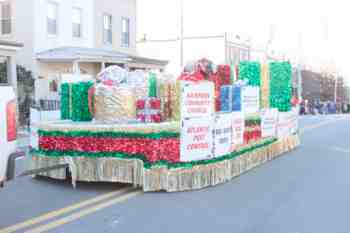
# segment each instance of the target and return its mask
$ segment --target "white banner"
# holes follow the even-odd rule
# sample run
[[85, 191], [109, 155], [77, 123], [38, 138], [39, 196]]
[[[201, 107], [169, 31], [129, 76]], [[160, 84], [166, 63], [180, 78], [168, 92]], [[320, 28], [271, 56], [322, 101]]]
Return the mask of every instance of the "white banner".
[[214, 153], [213, 153], [215, 158], [223, 156], [228, 154], [231, 152], [232, 130], [232, 114], [230, 113], [226, 113], [224, 114], [219, 114], [215, 117], [214, 130]]
[[245, 119], [243, 114], [238, 112], [234, 112], [236, 113], [232, 113], [232, 119], [231, 117], [232, 123], [232, 134], [231, 151], [234, 151], [237, 146], [238, 145], [242, 145], [244, 142], [244, 133], [245, 123]]
[[31, 126], [33, 124], [39, 123], [41, 120], [41, 116], [40, 111], [36, 110], [38, 109], [30, 108], [30, 122]]
[[276, 132], [278, 117], [278, 110], [276, 109], [266, 109], [261, 112], [261, 122], [262, 138], [270, 137], [274, 137], [276, 136]]
[[242, 100], [242, 112], [245, 114], [249, 114], [258, 113], [260, 109], [260, 91], [259, 87], [249, 86], [247, 86], [242, 88], [241, 98]]
[[294, 134], [298, 132], [299, 126], [299, 109], [296, 107], [295, 106], [292, 110], [292, 121], [291, 125], [292, 125], [291, 133]]
[[214, 112], [214, 85], [212, 82], [208, 82], [192, 83], [184, 82], [182, 85], [183, 90], [182, 94], [181, 109], [181, 115], [182, 119], [200, 117], [210, 117]]
[[183, 162], [193, 161], [200, 160], [209, 159], [213, 157], [212, 153], [213, 141], [213, 120], [211, 116], [206, 118], [195, 118], [187, 119], [182, 121], [181, 138], [181, 143], [180, 141], [181, 146], [180, 159]]
[[39, 123], [43, 121], [53, 121], [60, 120], [60, 114], [61, 114], [60, 110], [52, 111], [40, 111], [36, 109], [32, 108], [30, 110], [30, 121], [31, 125], [34, 125]]
[[278, 138], [281, 138], [289, 136], [290, 132], [290, 119], [289, 121], [290, 116], [290, 112], [280, 112], [278, 116], [277, 134]]
[[30, 144], [31, 148], [35, 149], [39, 149], [39, 141], [38, 128], [36, 127], [31, 127], [30, 130]]
[[60, 120], [60, 116], [61, 112], [58, 110], [56, 111], [43, 111], [39, 112], [41, 113], [41, 121], [53, 121]]
[[280, 112], [278, 117], [277, 134], [278, 138], [282, 138], [288, 136], [292, 134], [297, 133], [299, 125], [298, 124], [298, 113], [297, 109], [293, 109], [289, 112]]

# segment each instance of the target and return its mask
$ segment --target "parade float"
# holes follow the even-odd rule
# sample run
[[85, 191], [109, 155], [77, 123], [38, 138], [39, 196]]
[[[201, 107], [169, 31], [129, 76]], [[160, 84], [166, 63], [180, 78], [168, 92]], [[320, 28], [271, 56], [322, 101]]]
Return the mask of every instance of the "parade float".
[[63, 83], [61, 89], [61, 121], [41, 122], [38, 127], [38, 140], [32, 147], [32, 165], [36, 168], [68, 163], [70, 171], [58, 170], [40, 174], [55, 179], [65, 179], [70, 175], [74, 186], [77, 181], [127, 183], [142, 187], [144, 191], [165, 191], [170, 192], [200, 189], [229, 181], [235, 177], [294, 149], [299, 145], [298, 126], [298, 110], [291, 105], [292, 92], [291, 81], [292, 73], [290, 64], [286, 62], [273, 62], [265, 65], [255, 62], [243, 62], [234, 68], [227, 65], [214, 66], [210, 61], [203, 59], [189, 67], [176, 79], [169, 75], [140, 71], [129, 72], [117, 67], [110, 67], [99, 74], [96, 80], [73, 83]]

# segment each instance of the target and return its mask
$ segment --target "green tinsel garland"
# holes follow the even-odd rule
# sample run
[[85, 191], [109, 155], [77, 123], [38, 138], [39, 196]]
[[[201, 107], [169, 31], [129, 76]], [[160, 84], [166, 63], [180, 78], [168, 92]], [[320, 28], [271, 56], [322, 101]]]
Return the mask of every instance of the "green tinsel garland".
[[70, 84], [66, 83], [61, 85], [61, 119], [66, 120], [70, 119], [74, 121], [91, 121], [93, 116], [90, 112], [89, 107], [89, 89], [93, 86], [93, 82], [82, 82]]
[[89, 90], [94, 84], [91, 82], [79, 82], [81, 83], [77, 83], [73, 84], [72, 89], [72, 120], [75, 121], [91, 121], [93, 117], [89, 109]]
[[269, 145], [277, 141], [277, 139], [268, 139], [253, 146], [245, 148], [239, 151], [233, 152], [227, 155], [217, 158], [197, 161], [187, 162], [171, 163], [167, 161], [160, 161], [153, 163], [147, 161], [144, 155], [138, 154], [140, 155], [131, 155], [123, 153], [115, 152], [104, 152], [92, 153], [73, 151], [56, 151], [36, 150], [32, 149], [31, 153], [38, 156], [59, 157], [65, 156], [76, 157], [101, 158], [108, 158], [131, 159], [138, 159], [144, 161], [144, 169], [151, 169], [157, 167], [166, 167], [170, 169], [187, 168], [191, 168], [195, 166], [213, 164], [240, 156], [258, 149]]
[[70, 90], [69, 84], [65, 83], [61, 85], [61, 107], [60, 105], [61, 113], [61, 118], [62, 120], [66, 120], [71, 119], [70, 108]]
[[195, 166], [206, 165], [213, 164], [234, 158], [240, 156], [258, 149], [269, 145], [277, 141], [277, 139], [268, 139], [268, 140], [253, 146], [245, 148], [239, 151], [233, 152], [224, 156], [217, 158], [205, 160], [196, 161], [179, 163], [170, 163], [166, 161], [162, 161], [155, 163], [147, 163], [143, 166], [147, 169], [151, 169], [155, 166], [159, 166], [159, 163], [165, 163], [169, 169], [188, 168], [190, 169]]
[[156, 74], [152, 73], [150, 73], [149, 76], [149, 97], [157, 97], [157, 79]]
[[250, 118], [246, 118], [245, 121], [245, 125], [247, 126], [256, 125], [260, 125], [261, 123], [261, 118], [259, 117], [248, 117]]
[[243, 80], [247, 79], [248, 81], [248, 85], [261, 87], [260, 86], [261, 84], [261, 67], [259, 62], [255, 62], [245, 61], [244, 62], [240, 62], [239, 67], [239, 79]]
[[291, 66], [289, 62], [273, 62], [269, 64], [270, 78], [270, 108], [277, 108], [281, 112], [287, 112], [291, 110], [292, 88], [292, 70]]
[[165, 132], [167, 131], [156, 133], [147, 133], [135, 132], [131, 133], [127, 132], [103, 132], [81, 131], [66, 131], [68, 132], [60, 131], [49, 131], [39, 130], [38, 132], [39, 136], [48, 137], [101, 137], [122, 138], [146, 138], [151, 139], [172, 138], [178, 138], [180, 137], [180, 133], [176, 132]]

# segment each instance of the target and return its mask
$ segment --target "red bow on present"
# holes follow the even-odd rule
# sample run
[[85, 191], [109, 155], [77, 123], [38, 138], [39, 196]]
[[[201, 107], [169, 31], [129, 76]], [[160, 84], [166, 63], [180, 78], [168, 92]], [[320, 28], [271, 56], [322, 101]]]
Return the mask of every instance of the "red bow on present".
[[179, 80], [186, 81], [190, 81], [194, 82], [203, 81], [205, 80], [205, 77], [200, 73], [202, 72], [197, 71], [193, 73], [182, 73], [178, 79]]

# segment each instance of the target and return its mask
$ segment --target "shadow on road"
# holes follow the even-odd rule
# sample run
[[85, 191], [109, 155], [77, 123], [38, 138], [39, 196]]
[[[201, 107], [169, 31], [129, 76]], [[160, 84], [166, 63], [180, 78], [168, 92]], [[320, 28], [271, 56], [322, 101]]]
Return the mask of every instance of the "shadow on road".
[[100, 192], [104, 192], [113, 191], [117, 189], [121, 189], [126, 187], [130, 187], [132, 185], [119, 183], [101, 182], [77, 182], [76, 188], [74, 189], [73, 187], [70, 179], [62, 180], [57, 180], [45, 177], [38, 176], [34, 178], [33, 179], [33, 183], [39, 183], [42, 185], [49, 186], [53, 186], [57, 188], [71, 189], [77, 191], [94, 191], [98, 190]]

